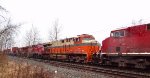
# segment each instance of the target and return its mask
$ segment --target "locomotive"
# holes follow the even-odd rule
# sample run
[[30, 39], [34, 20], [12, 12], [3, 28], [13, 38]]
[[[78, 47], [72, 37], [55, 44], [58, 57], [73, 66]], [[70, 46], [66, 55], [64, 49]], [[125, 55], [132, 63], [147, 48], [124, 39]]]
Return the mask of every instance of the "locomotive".
[[13, 47], [11, 53], [8, 54], [24, 57], [30, 57], [28, 58], [32, 57], [37, 58], [42, 58], [42, 57], [45, 53], [43, 44], [36, 44], [38, 45], [34, 45], [22, 47]]
[[79, 35], [76, 37], [68, 38], [56, 41], [49, 42], [48, 44], [50, 45], [46, 46], [46, 50], [47, 52], [45, 53], [49, 53], [51, 59], [52, 57], [52, 59], [65, 60], [75, 62], [80, 62], [84, 63], [87, 62], [91, 62], [92, 60], [92, 55], [97, 52], [99, 52], [100, 48], [100, 45], [95, 39], [92, 35], [85, 34]]
[[150, 24], [144, 24], [142, 25], [138, 25], [129, 27], [116, 30], [112, 31], [111, 30], [110, 37], [109, 37], [102, 41], [102, 49], [101, 53], [102, 57], [101, 58], [104, 64], [109, 65], [117, 65], [121, 67], [129, 67], [142, 68], [146, 68], [150, 66]]

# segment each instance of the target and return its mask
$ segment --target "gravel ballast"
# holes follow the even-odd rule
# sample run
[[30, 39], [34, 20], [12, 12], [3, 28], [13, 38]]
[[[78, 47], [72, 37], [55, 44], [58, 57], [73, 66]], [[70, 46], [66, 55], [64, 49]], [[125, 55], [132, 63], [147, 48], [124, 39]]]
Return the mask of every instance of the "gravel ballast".
[[9, 56], [9, 59], [12, 61], [14, 61], [18, 63], [21, 62], [28, 62], [28, 64], [42, 66], [40, 67], [44, 67], [44, 69], [48, 69], [47, 70], [54, 73], [54, 78], [121, 78], [123, 77], [118, 77], [111, 75], [109, 75], [101, 73], [97, 73], [89, 71], [85, 71], [81, 70], [82, 71], [73, 69], [62, 68], [54, 66], [51, 66], [50, 64], [39, 62], [32, 60], [15, 57]]

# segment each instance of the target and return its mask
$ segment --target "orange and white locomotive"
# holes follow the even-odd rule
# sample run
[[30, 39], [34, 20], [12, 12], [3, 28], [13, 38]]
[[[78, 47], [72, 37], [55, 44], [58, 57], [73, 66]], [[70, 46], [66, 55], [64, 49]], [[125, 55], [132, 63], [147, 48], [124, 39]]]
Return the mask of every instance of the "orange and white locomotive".
[[46, 47], [47, 51], [46, 49], [47, 52], [45, 52], [49, 54], [51, 59], [55, 59], [64, 60], [76, 62], [91, 62], [92, 60], [92, 55], [97, 52], [99, 52], [100, 48], [100, 45], [95, 39], [92, 35], [85, 34], [79, 35], [76, 37], [68, 38], [56, 41], [54, 41], [47, 43], [50, 45]]

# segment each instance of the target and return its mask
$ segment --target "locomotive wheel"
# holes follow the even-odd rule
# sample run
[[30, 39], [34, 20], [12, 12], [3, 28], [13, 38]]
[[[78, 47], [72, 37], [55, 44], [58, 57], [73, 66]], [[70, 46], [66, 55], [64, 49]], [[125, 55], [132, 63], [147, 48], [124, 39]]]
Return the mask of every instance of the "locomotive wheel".
[[103, 65], [112, 65], [112, 63], [108, 60], [103, 60]]
[[75, 59], [77, 60], [75, 62], [79, 63], [80, 61], [80, 57], [78, 55]]
[[145, 69], [146, 67], [147, 66], [143, 63], [139, 63], [135, 65], [135, 68]]
[[131, 68], [135, 68], [135, 64], [127, 63], [127, 65], [126, 63], [127, 67]]
[[118, 67], [119, 66], [117, 62], [111, 62], [112, 67], [113, 66], [117, 66]]
[[126, 67], [127, 66], [125, 62], [119, 62], [118, 66], [121, 67]]

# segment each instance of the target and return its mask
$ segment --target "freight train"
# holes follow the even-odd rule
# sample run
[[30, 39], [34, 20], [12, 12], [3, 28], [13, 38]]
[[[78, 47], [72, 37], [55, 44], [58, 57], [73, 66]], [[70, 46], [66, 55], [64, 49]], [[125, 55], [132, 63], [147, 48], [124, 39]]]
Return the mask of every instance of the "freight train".
[[68, 38], [60, 40], [50, 42], [46, 43], [40, 44], [29, 46], [18, 48], [19, 47], [14, 47], [12, 48], [12, 52], [11, 54], [22, 56], [28, 57], [43, 58], [59, 60], [65, 61], [78, 62], [86, 63], [88, 62], [92, 62], [92, 55], [98, 52], [99, 52], [100, 48], [100, 43], [98, 43], [92, 35], [84, 34], [80, 35], [79, 35], [76, 37]]
[[19, 48], [17, 47], [13, 47], [11, 53], [12, 54], [29, 57], [48, 58], [56, 60], [68, 61], [72, 62], [89, 63], [95, 63], [101, 65], [109, 65], [123, 67], [143, 68], [149, 68], [150, 66], [150, 24], [144, 24], [140, 25], [132, 26], [116, 30], [111, 31], [110, 36], [102, 41], [102, 47], [99, 42], [95, 40], [95, 39], [92, 35], [86, 34], [79, 35], [76, 37], [68, 38], [60, 40], [50, 42], [42, 44], [35, 45], [24, 47]]

